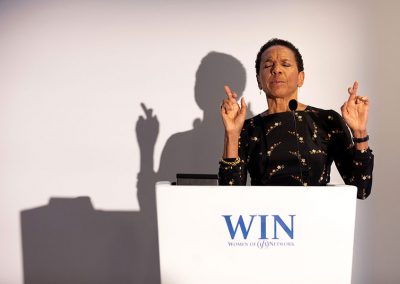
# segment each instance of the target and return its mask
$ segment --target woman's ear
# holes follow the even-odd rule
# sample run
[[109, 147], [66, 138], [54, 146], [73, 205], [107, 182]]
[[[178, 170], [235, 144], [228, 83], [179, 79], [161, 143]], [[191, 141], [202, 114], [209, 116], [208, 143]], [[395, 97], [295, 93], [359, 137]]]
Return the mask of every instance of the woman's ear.
[[304, 71], [300, 71], [302, 72], [299, 72], [298, 77], [298, 81], [297, 86], [300, 87], [302, 86], [304, 82], [304, 78], [305, 76]]

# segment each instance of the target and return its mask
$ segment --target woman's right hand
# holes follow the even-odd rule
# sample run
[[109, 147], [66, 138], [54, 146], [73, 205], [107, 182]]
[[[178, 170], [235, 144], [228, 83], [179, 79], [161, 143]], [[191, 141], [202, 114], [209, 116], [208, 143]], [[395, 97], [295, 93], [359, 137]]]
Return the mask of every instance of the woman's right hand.
[[228, 86], [224, 86], [225, 91], [227, 96], [223, 101], [221, 108], [221, 116], [224, 124], [225, 130], [225, 134], [226, 136], [239, 138], [241, 130], [243, 126], [246, 116], [247, 106], [242, 96], [240, 107], [237, 101], [237, 94], [231, 91], [231, 90]]

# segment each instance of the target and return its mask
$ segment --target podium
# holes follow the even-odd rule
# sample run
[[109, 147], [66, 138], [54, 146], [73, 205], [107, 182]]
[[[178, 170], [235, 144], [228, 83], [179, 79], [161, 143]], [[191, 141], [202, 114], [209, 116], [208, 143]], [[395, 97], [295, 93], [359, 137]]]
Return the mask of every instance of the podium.
[[218, 283], [241, 284], [245, 283], [258, 284], [270, 283], [277, 284], [334, 284], [351, 283], [353, 248], [356, 206], [356, 187], [344, 185], [317, 187], [259, 186], [175, 186], [159, 183], [156, 187], [161, 276], [162, 284], [214, 284]]

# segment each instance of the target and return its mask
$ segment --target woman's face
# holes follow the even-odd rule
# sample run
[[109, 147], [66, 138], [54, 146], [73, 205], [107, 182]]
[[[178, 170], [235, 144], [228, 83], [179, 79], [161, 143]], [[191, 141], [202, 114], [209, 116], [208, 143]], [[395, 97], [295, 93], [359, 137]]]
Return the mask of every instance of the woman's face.
[[304, 79], [304, 72], [298, 72], [297, 64], [294, 53], [289, 48], [277, 45], [279, 46], [273, 46], [264, 51], [261, 56], [261, 61], [259, 73], [257, 76], [258, 86], [266, 92], [267, 97], [280, 98], [295, 98], [297, 95], [297, 88], [302, 86]]

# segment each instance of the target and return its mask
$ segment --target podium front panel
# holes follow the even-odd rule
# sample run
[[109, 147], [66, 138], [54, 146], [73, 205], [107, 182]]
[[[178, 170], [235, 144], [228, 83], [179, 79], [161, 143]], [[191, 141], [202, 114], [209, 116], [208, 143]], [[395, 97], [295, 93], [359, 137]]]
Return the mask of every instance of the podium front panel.
[[162, 284], [248, 283], [301, 284], [323, 283], [328, 284], [351, 283], [352, 262], [356, 204], [356, 188], [352, 186], [298, 187], [262, 187], [188, 186], [173, 186], [158, 184], [156, 188], [161, 274]]

